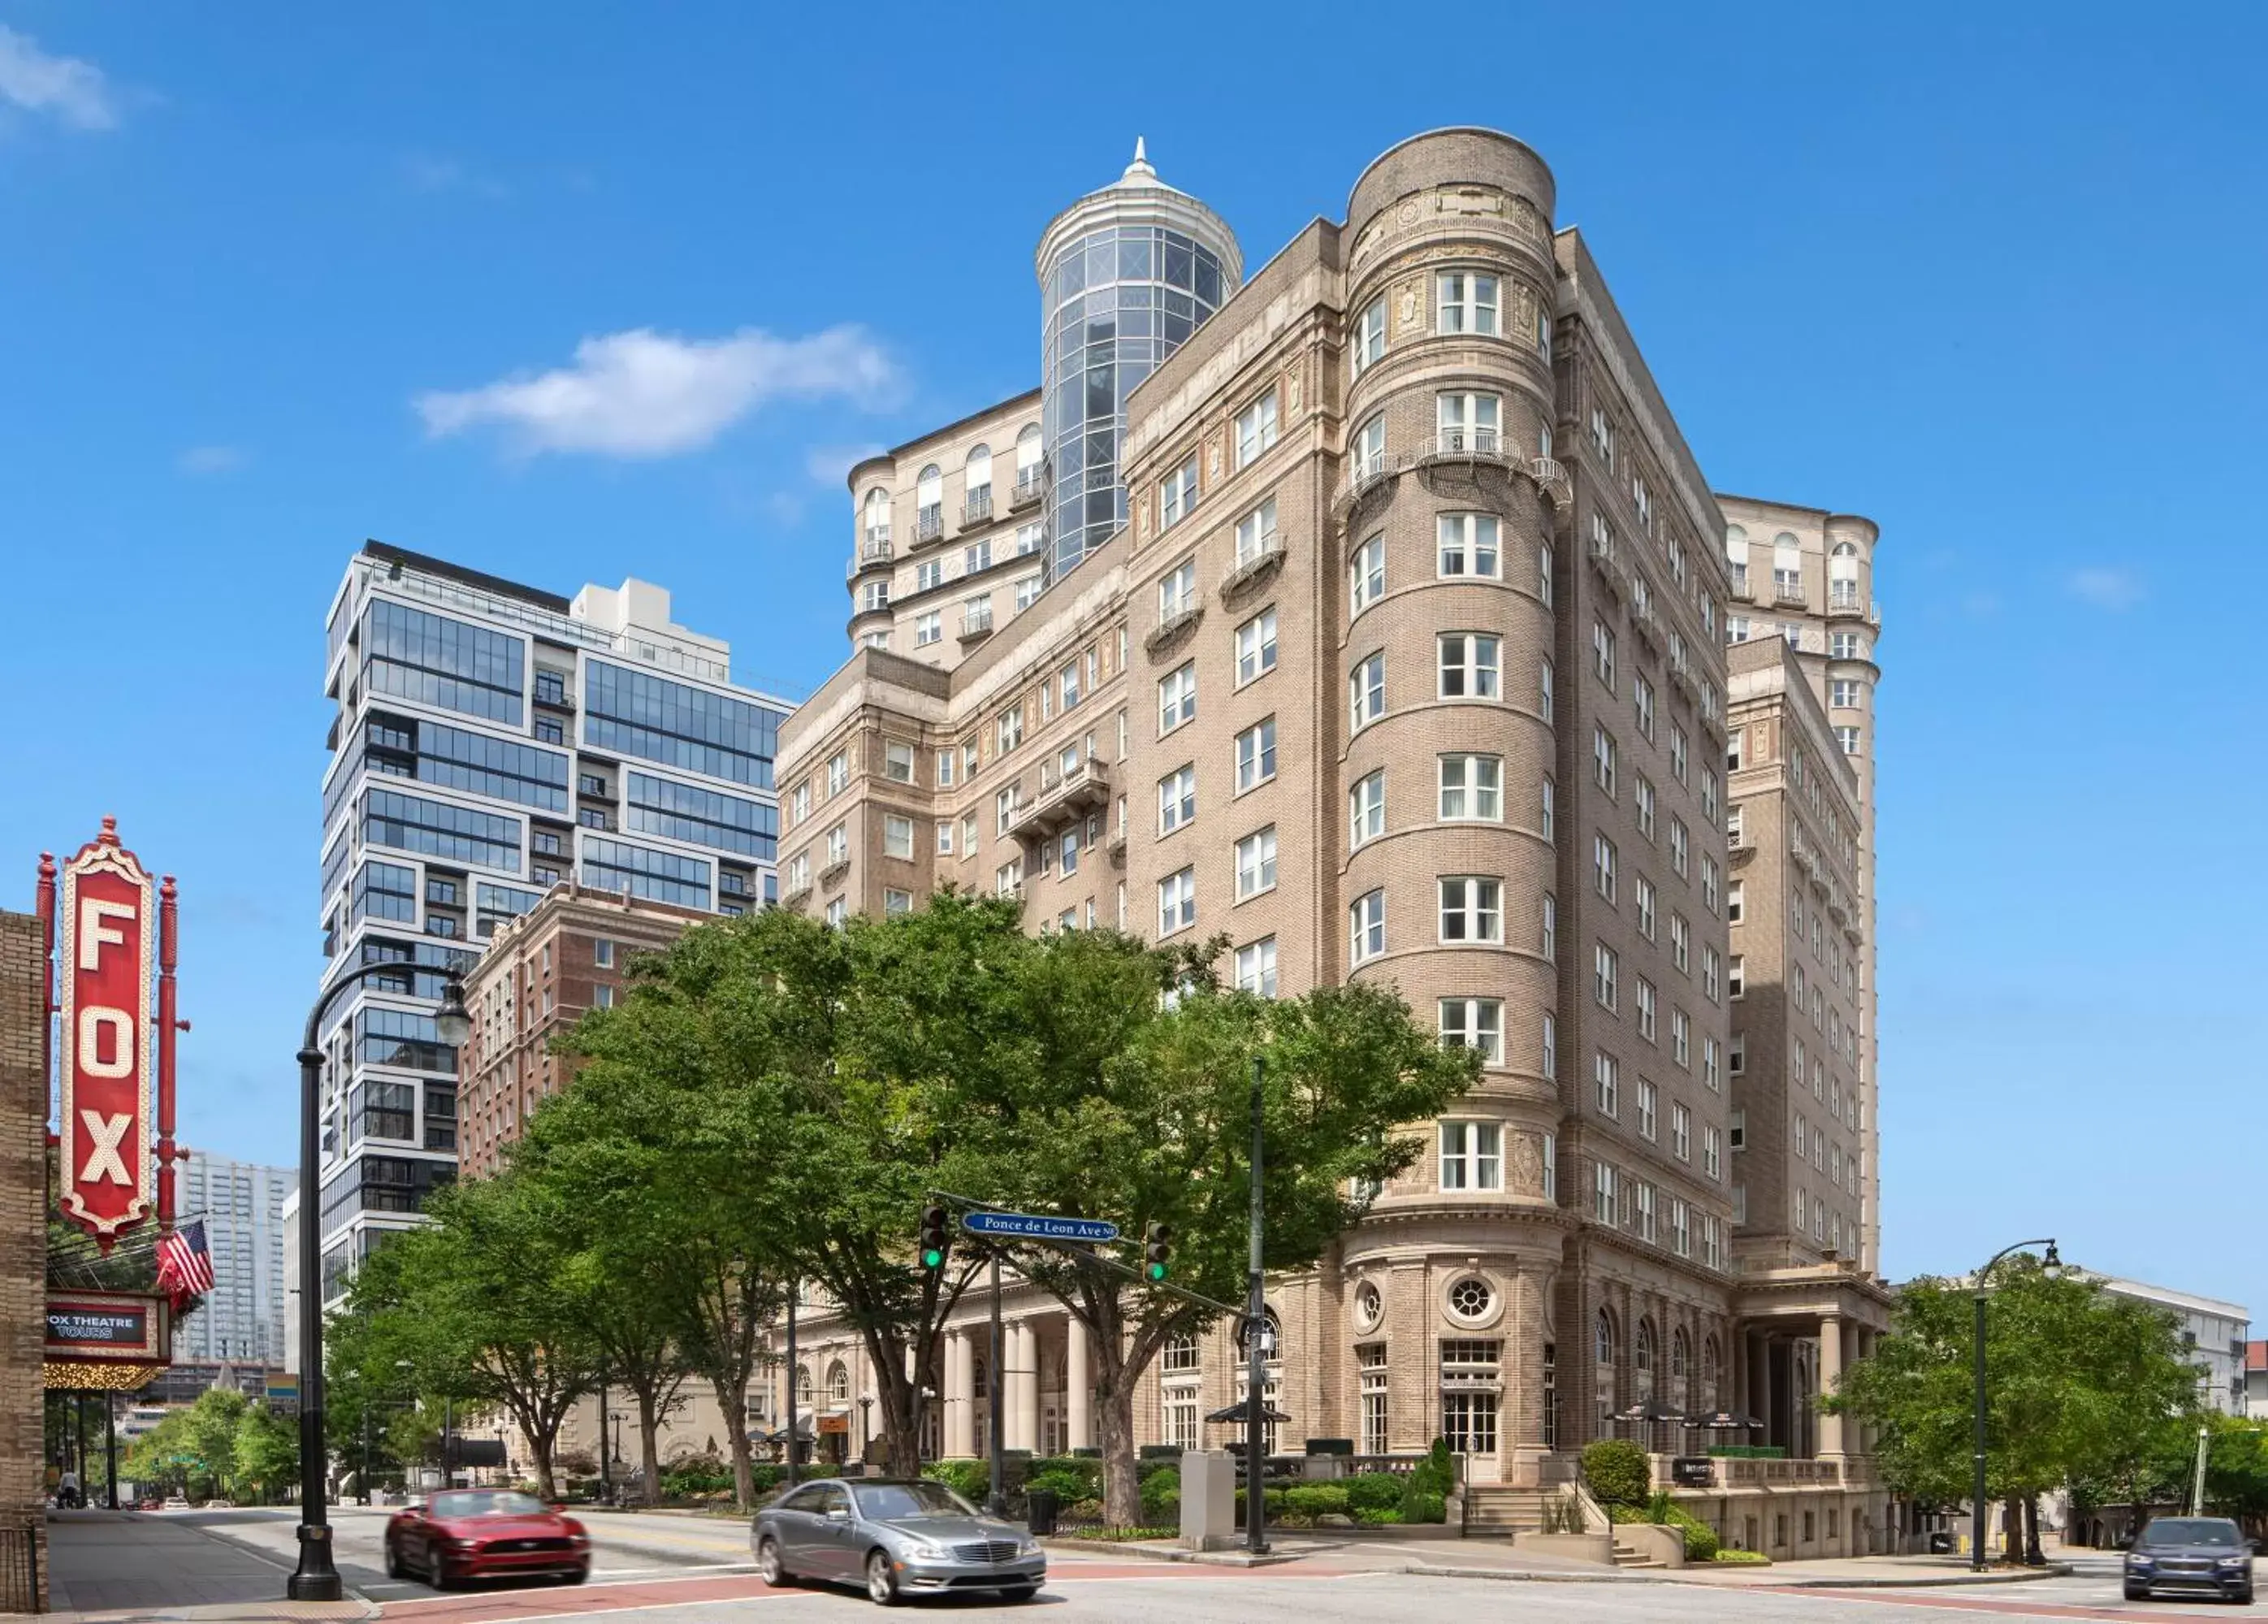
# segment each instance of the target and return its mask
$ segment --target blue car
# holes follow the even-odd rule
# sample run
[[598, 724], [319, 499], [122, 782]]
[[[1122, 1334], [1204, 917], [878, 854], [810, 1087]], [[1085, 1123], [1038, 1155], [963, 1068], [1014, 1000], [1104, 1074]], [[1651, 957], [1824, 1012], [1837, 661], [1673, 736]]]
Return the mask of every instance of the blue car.
[[2124, 1595], [2128, 1600], [2146, 1599], [2161, 1591], [2209, 1593], [2242, 1605], [2253, 1601], [2252, 1546], [2234, 1520], [2206, 1517], [2159, 1517], [2151, 1521], [2126, 1554], [2124, 1565]]

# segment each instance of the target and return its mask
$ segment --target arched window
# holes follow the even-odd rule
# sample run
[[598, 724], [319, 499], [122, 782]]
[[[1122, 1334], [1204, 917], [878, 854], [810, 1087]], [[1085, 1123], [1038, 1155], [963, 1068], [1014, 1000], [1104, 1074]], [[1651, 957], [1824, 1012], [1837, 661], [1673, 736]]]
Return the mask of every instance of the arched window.
[[843, 1362], [837, 1360], [829, 1366], [827, 1376], [827, 1390], [828, 1401], [832, 1405], [840, 1406], [847, 1404], [850, 1395], [850, 1374]]
[[932, 540], [941, 532], [942, 473], [939, 466], [933, 463], [922, 468], [917, 480], [917, 540]]
[[989, 511], [990, 501], [992, 454], [988, 447], [981, 444], [970, 451], [965, 461], [964, 475], [965, 498], [974, 516], [979, 508]]
[[1615, 1359], [1615, 1331], [1610, 1311], [1602, 1307], [1597, 1315], [1594, 1330], [1594, 1357], [1596, 1364], [1603, 1369], [1611, 1369]]
[[1830, 608], [1856, 608], [1859, 604], [1859, 562], [1858, 550], [1853, 543], [1845, 541], [1836, 544], [1829, 557], [1829, 575], [1830, 589]]
[[1657, 1347], [1655, 1329], [1650, 1318], [1641, 1318], [1637, 1327], [1633, 1346], [1633, 1369], [1636, 1396], [1641, 1401], [1651, 1399], [1653, 1396]]
[[1194, 1332], [1182, 1332], [1168, 1335], [1163, 1346], [1160, 1356], [1160, 1372], [1167, 1374], [1185, 1374], [1197, 1371], [1201, 1366], [1198, 1339]]
[[1776, 594], [1800, 594], [1802, 589], [1800, 547], [1793, 533], [1782, 532], [1775, 536], [1773, 546], [1773, 582]]
[[1616, 1329], [1612, 1316], [1606, 1308], [1599, 1309], [1594, 1323], [1594, 1409], [1596, 1437], [1614, 1436], [1614, 1416], [1616, 1409]]
[[[1270, 1308], [1264, 1311], [1262, 1354], [1264, 1363], [1279, 1364], [1284, 1359], [1284, 1344], [1279, 1319], [1275, 1310]], [[1253, 1323], [1248, 1318], [1239, 1326], [1239, 1358], [1248, 1361]]]
[[1673, 1331], [1670, 1355], [1670, 1376], [1674, 1384], [1683, 1384], [1690, 1370], [1690, 1344], [1687, 1333], [1682, 1326]]
[[1727, 525], [1725, 535], [1725, 543], [1727, 560], [1735, 565], [1745, 565], [1748, 561], [1748, 535], [1744, 528], [1737, 524]]
[[1016, 494], [1020, 499], [1035, 492], [1041, 484], [1043, 440], [1041, 428], [1036, 424], [1028, 424], [1020, 432], [1015, 447], [1016, 467]]
[[1705, 1339], [1701, 1363], [1699, 1407], [1705, 1414], [1712, 1413], [1721, 1407], [1719, 1387], [1719, 1354], [1716, 1337], [1712, 1334]]
[[813, 1377], [810, 1367], [806, 1364], [799, 1364], [796, 1369], [795, 1385], [796, 1402], [799, 1406], [808, 1406], [813, 1401], [814, 1394]]
[[887, 543], [890, 538], [891, 499], [887, 491], [880, 486], [870, 489], [865, 499], [865, 523], [867, 542], [873, 543]]

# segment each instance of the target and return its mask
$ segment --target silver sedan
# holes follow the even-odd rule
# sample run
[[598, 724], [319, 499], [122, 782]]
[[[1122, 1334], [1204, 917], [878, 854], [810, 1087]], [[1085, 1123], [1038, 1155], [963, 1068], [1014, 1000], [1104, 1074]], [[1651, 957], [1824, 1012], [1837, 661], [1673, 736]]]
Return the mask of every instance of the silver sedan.
[[973, 1590], [996, 1591], [1011, 1600], [1027, 1599], [1038, 1591], [1045, 1579], [1045, 1554], [1024, 1529], [984, 1515], [941, 1483], [925, 1480], [829, 1480], [801, 1485], [756, 1515], [750, 1535], [755, 1559], [765, 1583], [777, 1587], [803, 1579], [862, 1584], [873, 1602], [890, 1606], [908, 1596]]

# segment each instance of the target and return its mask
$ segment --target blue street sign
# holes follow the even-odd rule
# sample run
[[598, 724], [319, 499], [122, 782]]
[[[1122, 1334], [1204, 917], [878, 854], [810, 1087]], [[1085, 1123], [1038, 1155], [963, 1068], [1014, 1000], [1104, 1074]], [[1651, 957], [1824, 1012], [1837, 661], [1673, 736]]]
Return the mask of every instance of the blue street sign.
[[1116, 1225], [1102, 1221], [1000, 1212], [978, 1211], [962, 1214], [961, 1226], [970, 1233], [1037, 1239], [1093, 1243], [1116, 1241], [1121, 1233]]

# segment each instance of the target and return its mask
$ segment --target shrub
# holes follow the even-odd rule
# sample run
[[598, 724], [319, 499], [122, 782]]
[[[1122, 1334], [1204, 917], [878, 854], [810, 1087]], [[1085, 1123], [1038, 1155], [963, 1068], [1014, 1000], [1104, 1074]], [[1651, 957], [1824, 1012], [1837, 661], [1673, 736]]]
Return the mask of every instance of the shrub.
[[1102, 1473], [1101, 1459], [1068, 1456], [1037, 1458], [1029, 1462], [1024, 1488], [1043, 1487], [1054, 1491], [1065, 1503], [1101, 1496]]
[[1345, 1515], [1351, 1511], [1351, 1496], [1346, 1487], [1337, 1484], [1315, 1484], [1292, 1487], [1285, 1491], [1283, 1505], [1286, 1514], [1312, 1518], [1329, 1514]]
[[1404, 1492], [1401, 1476], [1391, 1473], [1374, 1472], [1356, 1474], [1341, 1480], [1351, 1507], [1355, 1512], [1398, 1510]]
[[1586, 1517], [1580, 1500], [1572, 1492], [1553, 1496], [1543, 1502], [1543, 1532], [1548, 1534], [1580, 1534], [1586, 1532]]
[[1607, 1439], [1594, 1442], [1583, 1450], [1580, 1471], [1595, 1498], [1604, 1506], [1639, 1507], [1648, 1502], [1651, 1480], [1649, 1462], [1643, 1448], [1632, 1439]]
[[1399, 1525], [1403, 1520], [1398, 1505], [1393, 1507], [1379, 1509], [1368, 1508], [1358, 1508], [1351, 1513], [1358, 1524], [1366, 1525]]
[[1446, 1495], [1424, 1490], [1406, 1496], [1402, 1510], [1401, 1521], [1413, 1524], [1445, 1524], [1447, 1516]]
[[1145, 1523], [1157, 1526], [1179, 1525], [1179, 1502], [1180, 1480], [1177, 1469], [1167, 1468], [1147, 1473], [1140, 1481], [1140, 1497], [1143, 1517]]
[[990, 1492], [990, 1467], [986, 1461], [969, 1459], [948, 1459], [930, 1463], [924, 1470], [924, 1476], [945, 1484], [965, 1498], [980, 1503]]
[[1719, 1551], [1712, 1560], [1718, 1564], [1734, 1565], [1769, 1565], [1771, 1560], [1764, 1553], [1740, 1549], [1723, 1549]]
[[1706, 1524], [1690, 1517], [1683, 1522], [1685, 1555], [1688, 1562], [1706, 1562], [1719, 1560], [1720, 1554], [1720, 1541], [1715, 1531]]

